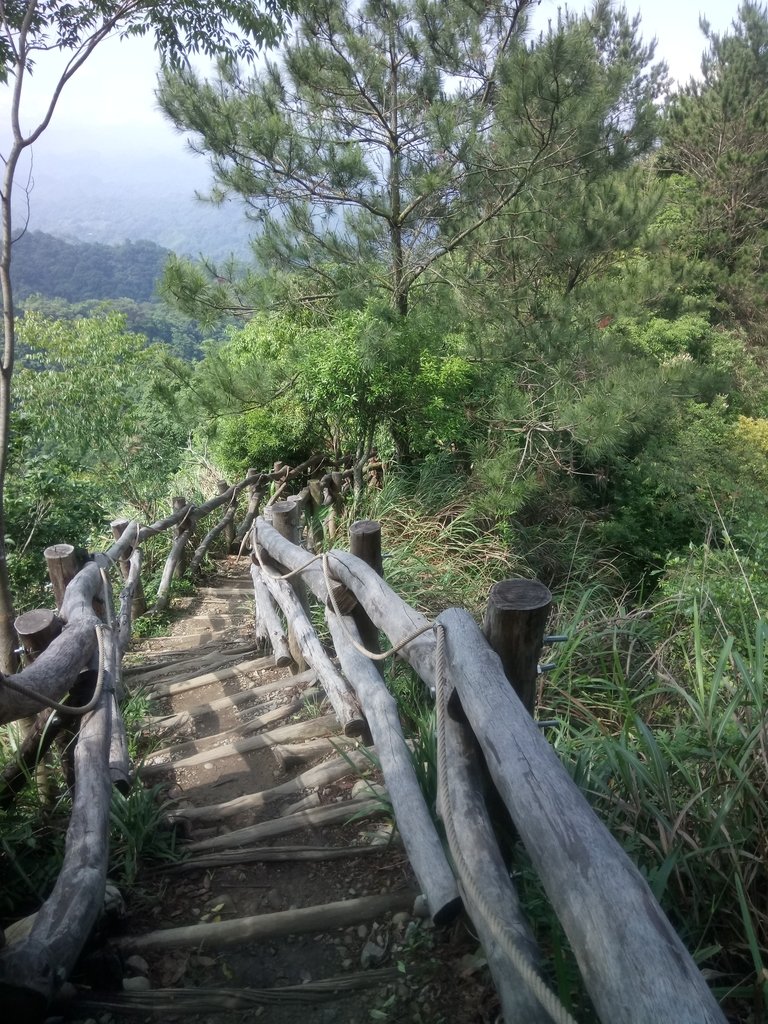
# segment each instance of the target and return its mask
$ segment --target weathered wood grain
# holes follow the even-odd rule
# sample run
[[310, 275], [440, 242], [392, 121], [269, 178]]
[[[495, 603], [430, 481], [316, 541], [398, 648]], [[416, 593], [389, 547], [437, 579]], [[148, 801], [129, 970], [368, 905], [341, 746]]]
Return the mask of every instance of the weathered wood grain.
[[615, 1024], [648, 1024], [652, 1021], [673, 1021], [677, 1024], [724, 1024], [725, 1018], [696, 965], [656, 901], [643, 877], [589, 806], [507, 681], [501, 664], [468, 612], [451, 608], [437, 619], [445, 627], [449, 683], [455, 687], [467, 718], [481, 746], [492, 778], [526, 847], [571, 944], [587, 988], [601, 1020]]
[[265, 584], [283, 612], [287, 621], [291, 622], [295, 638], [308, 664], [314, 669], [323, 688], [346, 735], [351, 736], [362, 736], [367, 734], [367, 727], [358, 701], [347, 681], [338, 672], [323, 648], [301, 605], [288, 584], [284, 581], [265, 576]]
[[342, 620], [327, 608], [326, 619], [345, 675], [353, 684], [368, 723], [400, 833], [412, 867], [428, 903], [433, 920], [438, 924], [446, 924], [460, 912], [461, 902], [455, 878], [449, 866], [417, 779], [410, 750], [405, 741], [400, 724], [397, 703], [389, 692], [383, 679], [370, 660], [353, 647], [350, 638], [360, 640], [354, 622], [349, 616]]
[[125, 951], [136, 952], [185, 946], [213, 949], [239, 943], [262, 941], [286, 935], [317, 931], [327, 931], [379, 918], [388, 913], [411, 908], [415, 893], [407, 891], [369, 896], [322, 905], [249, 917], [216, 923], [207, 923], [178, 928], [160, 930], [140, 936], [130, 936], [117, 940], [117, 946]]

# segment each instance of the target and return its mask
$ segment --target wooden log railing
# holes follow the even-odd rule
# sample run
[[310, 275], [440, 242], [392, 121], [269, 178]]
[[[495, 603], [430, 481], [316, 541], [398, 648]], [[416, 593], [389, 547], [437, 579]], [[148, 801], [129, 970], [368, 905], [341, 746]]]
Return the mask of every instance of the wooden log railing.
[[[352, 593], [369, 620], [384, 633], [452, 716], [444, 725], [441, 759], [448, 762], [438, 795], [441, 815], [462, 825], [446, 828], [465, 906], [483, 940], [506, 1020], [552, 1020], [552, 1002], [537, 977], [539, 955], [492, 832], [479, 779], [478, 763], [485, 762], [573, 948], [586, 987], [601, 1020], [613, 1024], [644, 1024], [669, 1019], [684, 1024], [724, 1024], [725, 1018], [700, 971], [662, 911], [645, 880], [589, 806], [523, 704], [531, 701], [532, 671], [542, 648], [550, 595], [541, 585], [506, 588], [493, 604], [512, 605], [516, 643], [511, 649], [494, 609], [488, 633], [500, 644], [501, 658], [466, 611], [449, 609], [437, 619], [438, 631], [388, 587], [375, 570], [348, 552], [334, 550], [327, 560], [332, 586], [340, 584]], [[325, 612], [344, 671], [356, 689], [379, 751], [392, 746], [391, 713], [385, 700], [376, 702], [378, 673], [356, 660], [361, 639], [353, 618]], [[327, 607], [328, 583], [319, 561], [285, 539], [263, 518], [255, 519], [253, 545], [282, 566], [301, 570], [304, 583]], [[431, 882], [421, 851], [422, 838], [408, 820], [398, 772], [382, 761], [383, 774], [410, 859], [422, 889], [429, 893]], [[438, 672], [436, 655], [442, 643], [446, 671]], [[429, 907], [436, 914], [435, 896]]]
[[[74, 795], [62, 866], [53, 891], [35, 916], [29, 934], [0, 951], [0, 1004], [9, 1020], [41, 1021], [54, 995], [70, 973], [94, 925], [103, 904], [108, 857], [109, 807], [113, 785], [125, 791], [131, 782], [125, 731], [118, 704], [122, 693], [121, 662], [129, 641], [133, 615], [141, 605], [141, 542], [172, 529], [175, 533], [155, 608], [166, 606], [171, 582], [197, 524], [222, 504], [233, 510], [209, 536], [211, 540], [234, 524], [237, 497], [244, 487], [251, 488], [250, 523], [273, 474], [250, 474], [198, 507], [176, 498], [172, 514], [148, 526], [117, 519], [112, 525], [115, 542], [104, 552], [86, 556], [69, 544], [56, 545], [45, 552], [58, 612], [42, 611], [19, 624], [29, 653], [25, 670], [0, 679], [0, 725], [34, 716], [40, 727], [21, 756], [33, 763], [56, 733], [50, 720], [83, 705], [74, 753]], [[315, 456], [298, 468], [283, 467], [278, 478], [286, 484], [313, 470], [325, 460]], [[20, 789], [16, 766], [0, 782], [0, 804], [8, 804]], [[114, 616], [108, 574], [117, 565], [123, 580], [119, 611]], [[83, 686], [94, 680], [98, 663], [101, 686], [93, 698], [81, 693]], [[53, 717], [49, 709], [61, 706]], [[47, 729], [44, 743], [38, 738]]]
[[[56, 990], [71, 970], [99, 913], [106, 876], [109, 802], [112, 786], [130, 782], [120, 717], [121, 668], [140, 582], [141, 542], [165, 531], [175, 531], [155, 608], [167, 606], [171, 583], [199, 523], [215, 509], [226, 509], [197, 550], [226, 531], [234, 548], [251, 542], [257, 637], [274, 644], [275, 656], [285, 663], [289, 632], [300, 642], [302, 656], [324, 684], [340, 721], [353, 733], [372, 736], [402, 840], [435, 922], [448, 922], [464, 906], [483, 942], [506, 1020], [540, 1022], [570, 1019], [554, 1010], [538, 975], [541, 957], [495, 838], [483, 791], [486, 769], [508, 811], [574, 951], [586, 987], [601, 1021], [621, 1024], [671, 1020], [685, 1024], [723, 1024], [725, 1019], [700, 973], [642, 877], [581, 795], [530, 715], [550, 595], [539, 584], [502, 585], [490, 603], [485, 636], [466, 612], [451, 608], [434, 623], [406, 603], [382, 580], [378, 524], [364, 523], [352, 528], [352, 543], [364, 558], [342, 551], [314, 557], [298, 544], [302, 530], [291, 508], [278, 507], [278, 519], [293, 524], [285, 537], [257, 510], [273, 484], [272, 505], [279, 500], [307, 512], [306, 545], [314, 550], [318, 539], [311, 513], [319, 498], [334, 508], [326, 538], [339, 531], [345, 475], [336, 471], [317, 480], [323, 460], [315, 458], [294, 469], [279, 465], [270, 473], [253, 473], [197, 507], [180, 498], [170, 516], [148, 526], [120, 523], [120, 536], [106, 553], [93, 555], [59, 595], [61, 631], [23, 672], [0, 682], [0, 724], [41, 711], [39, 699], [60, 702], [82, 675], [100, 661], [103, 685], [81, 722], [77, 744], [75, 793], [61, 874], [27, 937], [0, 952], [0, 1002], [13, 1020], [42, 1020]], [[375, 659], [380, 631], [437, 699], [440, 772], [438, 806], [450, 847], [449, 860], [418, 783], [397, 708]], [[305, 615], [312, 599], [322, 602], [341, 668], [335, 669]], [[118, 563], [123, 581], [118, 614], [113, 617], [105, 574]], [[249, 501], [243, 522], [236, 526], [237, 497], [248, 486]], [[287, 499], [288, 485], [303, 476], [312, 478], [301, 493]], [[275, 578], [297, 569], [298, 586]]]

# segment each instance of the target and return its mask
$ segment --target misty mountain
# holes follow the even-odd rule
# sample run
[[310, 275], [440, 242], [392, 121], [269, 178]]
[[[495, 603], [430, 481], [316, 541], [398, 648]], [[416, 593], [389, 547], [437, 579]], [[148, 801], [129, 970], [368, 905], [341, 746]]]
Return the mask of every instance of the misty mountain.
[[15, 193], [15, 214], [17, 226], [29, 216], [28, 228], [74, 241], [113, 244], [146, 239], [165, 249], [193, 257], [205, 256], [219, 261], [233, 254], [242, 260], [249, 257], [248, 239], [255, 227], [246, 218], [241, 204], [230, 202], [218, 207], [195, 198], [196, 190], [205, 193], [210, 184], [205, 162], [181, 151], [131, 154], [129, 159], [113, 151], [42, 149], [30, 169], [29, 204], [21, 187]]
[[148, 241], [125, 242], [113, 246], [101, 243], [66, 241], [43, 232], [28, 231], [15, 242], [13, 250], [12, 276], [16, 298], [21, 301], [34, 294], [63, 299], [71, 303], [92, 300], [128, 298], [140, 302], [152, 301], [155, 297], [155, 290], [169, 254], [168, 250]]

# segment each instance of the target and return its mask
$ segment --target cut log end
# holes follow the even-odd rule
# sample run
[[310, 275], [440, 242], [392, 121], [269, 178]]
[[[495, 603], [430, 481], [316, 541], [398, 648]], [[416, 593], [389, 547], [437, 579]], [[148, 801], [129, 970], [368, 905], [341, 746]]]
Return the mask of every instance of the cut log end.
[[537, 580], [514, 579], [498, 582], [491, 589], [489, 600], [497, 608], [502, 611], [513, 610], [529, 611], [550, 606], [552, 602], [552, 595], [549, 589], [544, 584]]

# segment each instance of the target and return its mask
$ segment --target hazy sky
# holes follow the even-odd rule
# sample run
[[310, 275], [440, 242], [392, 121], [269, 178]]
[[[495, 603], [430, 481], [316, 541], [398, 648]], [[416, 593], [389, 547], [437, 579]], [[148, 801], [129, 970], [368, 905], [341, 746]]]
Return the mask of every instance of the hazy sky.
[[[147, 144], [178, 148], [182, 143], [155, 108], [153, 93], [157, 62], [150, 42], [145, 38], [124, 41], [112, 40], [98, 49], [68, 86], [60, 101], [50, 132], [72, 140], [72, 131], [95, 136], [106, 130], [126, 149]], [[628, 11], [640, 10], [643, 37], [655, 36], [658, 41], [657, 56], [666, 60], [675, 79], [684, 80], [697, 73], [704, 42], [698, 26], [699, 15], [704, 14], [717, 31], [726, 28], [736, 14], [738, 0], [643, 0], [635, 5], [628, 3]], [[38, 99], [49, 77], [42, 62], [25, 92], [30, 116], [40, 107]], [[543, 0], [535, 16], [535, 26], [544, 26], [548, 18], [555, 17], [559, 4], [554, 0]], [[0, 104], [7, 106], [7, 89], [0, 91]]]
[[[110, 41], [100, 47], [66, 87], [51, 125], [38, 147], [35, 164], [38, 175], [44, 172], [47, 153], [75, 149], [119, 153], [129, 159], [134, 154], [191, 160], [195, 157], [182, 157], [185, 151], [184, 139], [174, 132], [155, 107], [154, 94], [157, 63], [150, 41], [145, 38], [126, 41]], [[673, 78], [684, 81], [698, 72], [704, 41], [698, 26], [699, 15], [704, 14], [717, 32], [727, 28], [736, 13], [739, 0], [637, 0], [627, 4], [629, 11], [641, 10], [643, 38], [656, 37], [658, 41], [657, 56], [666, 60]], [[29, 126], [50, 92], [49, 62], [53, 54], [44, 55], [32, 79], [26, 83], [23, 124]], [[545, 27], [547, 20], [557, 15], [558, 0], [543, 0], [534, 18], [534, 29]], [[0, 144], [7, 129], [8, 88], [0, 87]], [[205, 164], [199, 160], [202, 181]], [[570, 6], [576, 10], [581, 6], [578, 0]]]

